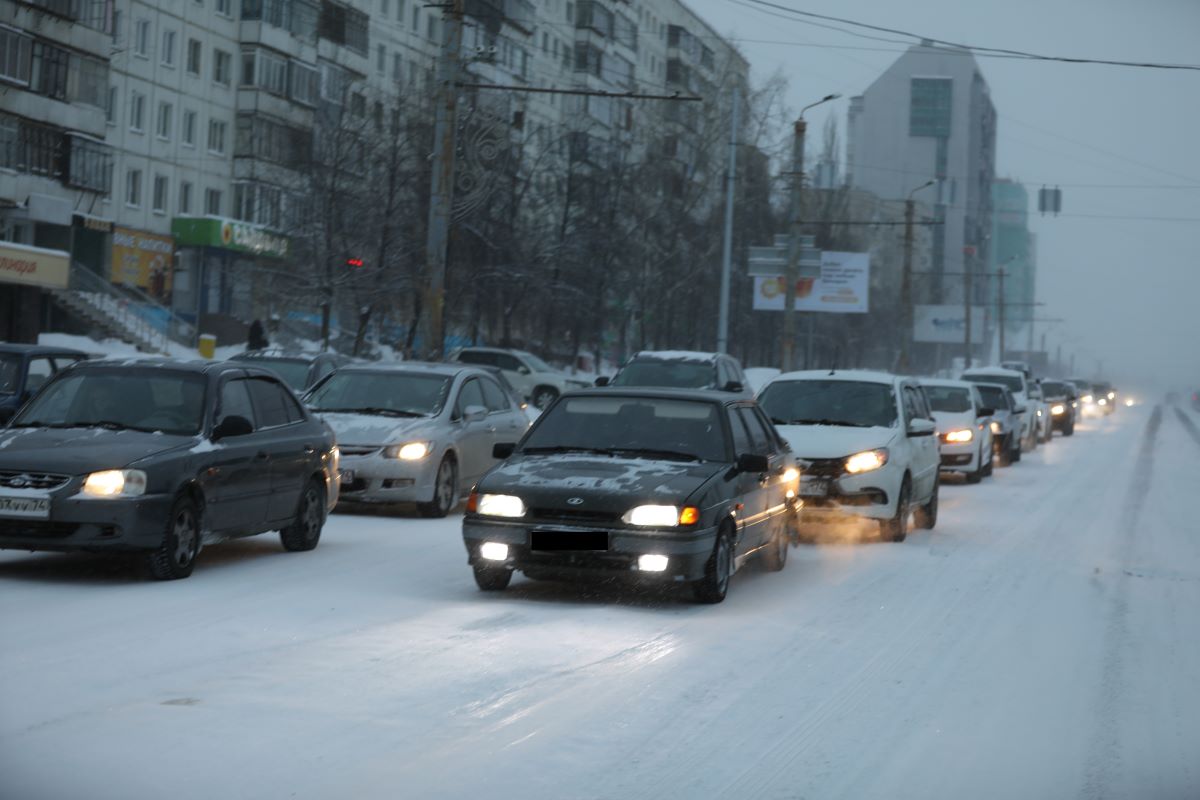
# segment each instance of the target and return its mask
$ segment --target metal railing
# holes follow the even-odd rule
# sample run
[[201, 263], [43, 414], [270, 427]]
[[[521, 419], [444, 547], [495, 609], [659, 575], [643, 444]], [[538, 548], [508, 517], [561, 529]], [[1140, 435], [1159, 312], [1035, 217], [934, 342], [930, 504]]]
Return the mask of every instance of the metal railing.
[[126, 333], [140, 345], [164, 354], [169, 352], [170, 339], [163, 330], [151, 322], [138, 304], [104, 278], [78, 264], [72, 264], [68, 288], [75, 297]]

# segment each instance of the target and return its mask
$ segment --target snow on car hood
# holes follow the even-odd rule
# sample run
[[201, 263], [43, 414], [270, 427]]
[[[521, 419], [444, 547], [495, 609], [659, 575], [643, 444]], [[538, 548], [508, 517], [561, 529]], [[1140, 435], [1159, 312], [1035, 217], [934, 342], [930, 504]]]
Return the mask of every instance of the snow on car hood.
[[935, 411], [933, 413], [939, 434], [957, 430], [974, 428], [975, 423], [974, 411], [958, 412]]
[[338, 445], [350, 445], [373, 446], [392, 444], [410, 440], [414, 436], [426, 432], [431, 425], [432, 419], [428, 417], [414, 418], [397, 418], [378, 415], [354, 413], [319, 413], [318, 416], [333, 430]]
[[897, 434], [899, 429], [891, 427], [873, 427], [865, 428], [825, 425], [775, 425], [778, 432], [788, 441], [796, 455], [802, 458], [840, 458], [864, 451], [888, 446]]
[[145, 458], [196, 444], [197, 437], [125, 430], [83, 429], [18, 428], [0, 431], [0, 469], [75, 475], [105, 469], [123, 468]]

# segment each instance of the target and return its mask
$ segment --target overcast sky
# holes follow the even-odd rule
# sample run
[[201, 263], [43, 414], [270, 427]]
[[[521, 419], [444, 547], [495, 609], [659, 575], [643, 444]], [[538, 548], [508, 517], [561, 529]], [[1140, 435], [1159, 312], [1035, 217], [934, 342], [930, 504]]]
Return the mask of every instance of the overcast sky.
[[[1067, 320], [1048, 329], [1048, 350], [1060, 343], [1076, 356], [1077, 373], [1092, 377], [1102, 359], [1105, 377], [1128, 386], [1200, 387], [1200, 73], [989, 58], [978, 59], [999, 115], [996, 174], [1026, 182], [1036, 211], [1036, 189], [1045, 184], [1063, 187], [1063, 215], [1057, 218], [1032, 216], [1031, 227], [1037, 236], [1039, 317]], [[1200, 0], [924, 0], [912, 4], [885, 0], [771, 0], [787, 7], [903, 30], [948, 41], [1061, 56], [1138, 61], [1200, 64]], [[827, 113], [836, 114], [844, 133], [846, 98], [861, 92], [896, 59], [904, 47], [778, 17], [743, 0], [687, 0], [692, 7], [722, 33], [732, 36], [750, 61], [756, 84], [780, 69], [789, 77], [789, 104], [795, 109], [834, 91], [846, 97], [809, 114], [811, 132], [820, 132]], [[890, 34], [860, 32], [894, 40]]]

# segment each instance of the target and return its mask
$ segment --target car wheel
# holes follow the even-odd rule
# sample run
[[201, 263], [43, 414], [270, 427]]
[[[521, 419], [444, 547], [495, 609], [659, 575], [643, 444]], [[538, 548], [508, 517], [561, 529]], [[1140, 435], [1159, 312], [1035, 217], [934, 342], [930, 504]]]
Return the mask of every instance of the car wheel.
[[1064, 437], [1068, 437], [1073, 435], [1075, 427], [1074, 420], [1071, 420], [1064, 428], [1062, 432]]
[[938, 499], [940, 482], [935, 481], [935, 485], [931, 496], [927, 503], [916, 508], [914, 514], [914, 520], [917, 526], [926, 530], [930, 530], [934, 528], [936, 524], [938, 515]]
[[280, 531], [280, 537], [283, 548], [290, 552], [300, 552], [314, 550], [318, 545], [326, 515], [324, 489], [316, 479], [311, 479], [301, 496], [295, 519], [290, 525]]
[[993, 475], [997, 456], [993, 453], [985, 467], [983, 468], [982, 475], [986, 477], [989, 477]]
[[993, 458], [994, 463], [998, 458], [999, 466], [1003, 467], [1007, 467], [1011, 465], [1012, 453], [1010, 446], [1010, 435], [1004, 437], [1000, 440], [998, 449]]
[[506, 568], [475, 565], [473, 571], [475, 580], [479, 589], [485, 591], [500, 591], [506, 589], [511, 582], [512, 571]]
[[536, 388], [532, 396], [532, 404], [538, 409], [543, 411], [551, 405], [559, 396], [559, 392], [553, 387], [542, 386]]
[[458, 467], [453, 457], [446, 455], [439, 466], [435, 480], [434, 495], [430, 502], [417, 504], [421, 515], [428, 518], [442, 518], [446, 516], [456, 503], [458, 483]]
[[152, 576], [157, 580], [169, 580], [186, 578], [191, 574], [201, 545], [201, 535], [200, 516], [196, 503], [188, 496], [181, 496], [173, 504], [164, 533], [163, 541], [158, 549], [147, 554], [146, 562]]
[[1011, 452], [1009, 460], [1010, 464], [1020, 462], [1022, 455], [1022, 450], [1021, 443], [1018, 439], [1016, 446], [1012, 452]]
[[906, 475], [902, 483], [897, 500], [896, 514], [893, 518], [879, 521], [881, 538], [886, 541], [897, 542], [903, 542], [906, 537], [910, 512], [911, 492], [910, 479]]
[[698, 602], [709, 604], [720, 603], [725, 599], [733, 566], [733, 547], [730, 535], [726, 528], [722, 528], [717, 535], [713, 551], [705, 565], [705, 576], [692, 584], [693, 594]]
[[791, 541], [790, 526], [781, 523], [772, 539], [764, 549], [763, 556], [763, 562], [767, 570], [771, 572], [779, 572], [785, 568]]

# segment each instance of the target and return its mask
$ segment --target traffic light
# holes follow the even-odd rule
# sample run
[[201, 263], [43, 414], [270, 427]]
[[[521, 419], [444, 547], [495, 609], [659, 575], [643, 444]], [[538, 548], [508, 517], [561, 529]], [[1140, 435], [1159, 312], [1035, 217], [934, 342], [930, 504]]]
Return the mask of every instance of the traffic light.
[[346, 258], [346, 266], [353, 268], [360, 268], [364, 266], [364, 261], [360, 258]]

